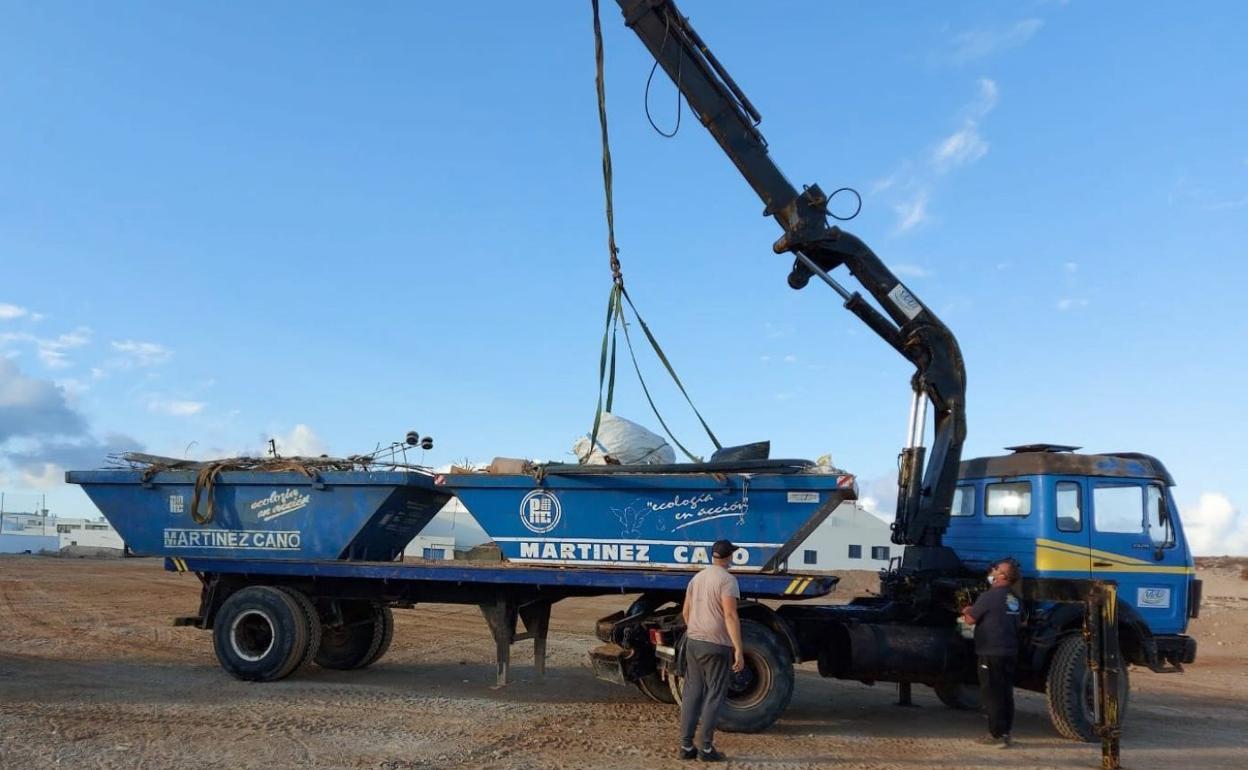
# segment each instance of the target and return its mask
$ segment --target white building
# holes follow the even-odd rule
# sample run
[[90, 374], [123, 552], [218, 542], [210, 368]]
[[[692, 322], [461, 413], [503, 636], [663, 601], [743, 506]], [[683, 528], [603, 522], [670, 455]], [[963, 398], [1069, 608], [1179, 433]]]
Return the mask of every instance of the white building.
[[53, 517], [48, 516], [46, 510], [33, 513], [5, 512], [0, 513], [0, 553], [57, 553], [60, 547]]
[[456, 541], [454, 537], [442, 536], [418, 535], [404, 548], [404, 559], [418, 558], [428, 560], [450, 560], [455, 558]]
[[901, 556], [902, 547], [890, 542], [891, 531], [889, 524], [866, 510], [853, 501], [840, 504], [828, 517], [789, 557], [788, 566], [791, 571], [826, 570], [876, 570], [888, 567], [890, 558]]
[[121, 551], [124, 547], [122, 538], [105, 519], [66, 518], [50, 515], [45, 509], [34, 513], [5, 512], [0, 517], [0, 553], [56, 553], [68, 547], [87, 548], [101, 548]]
[[75, 546], [85, 548], [105, 548], [121, 550], [125, 547], [122, 538], [104, 518], [92, 520], [83, 518], [68, 518], [56, 517], [50, 520], [55, 522], [55, 528], [60, 540], [60, 548]]

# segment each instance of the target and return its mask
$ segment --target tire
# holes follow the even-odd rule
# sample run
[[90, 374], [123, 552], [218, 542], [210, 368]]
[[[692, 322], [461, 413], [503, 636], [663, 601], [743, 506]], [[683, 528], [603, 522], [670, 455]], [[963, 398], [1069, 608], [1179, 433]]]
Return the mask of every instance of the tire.
[[[794, 673], [791, 653], [769, 628], [755, 621], [743, 619], [740, 622], [746, 669], [739, 674], [731, 674], [728, 694], [721, 712], [717, 728], [727, 732], [759, 732], [773, 725], [787, 707], [792, 697], [794, 686]], [[678, 704], [682, 702], [684, 677], [669, 677], [670, 690]]]
[[[1081, 635], [1074, 634], [1068, 636], [1061, 641], [1051, 661], [1046, 677], [1046, 693], [1049, 714], [1053, 725], [1059, 734], [1072, 740], [1088, 742], [1096, 740], [1092, 702], [1092, 679], [1086, 663], [1085, 642]], [[1120, 722], [1125, 721], [1130, 691], [1128, 671], [1124, 662], [1119, 686], [1119, 708]]]
[[342, 601], [340, 605], [343, 624], [324, 627], [320, 647], [315, 658], [316, 663], [323, 668], [335, 670], [353, 670], [368, 666], [383, 654], [393, 633], [393, 622], [389, 608], [377, 606], [365, 601]]
[[250, 586], [236, 592], [226, 599], [214, 620], [213, 635], [214, 650], [222, 667], [234, 677], [247, 681], [275, 681], [285, 678], [304, 662], [309, 652], [313, 625], [302, 603], [294, 596], [278, 588], [267, 586]]
[[978, 710], [981, 706], [980, 689], [975, 685], [956, 683], [942, 683], [932, 687], [938, 699], [946, 706], [956, 710]]
[[668, 681], [666, 680], [656, 671], [649, 674], [637, 680], [636, 684], [639, 690], [649, 699], [656, 702], [670, 705], [677, 702]]
[[308, 640], [305, 652], [302, 658], [295, 666], [290, 673], [294, 673], [305, 667], [313, 661], [317, 655], [323, 638], [323, 626], [318, 612], [311, 598], [300, 590], [288, 587], [280, 587], [280, 589], [295, 600], [308, 620]]
[[394, 621], [391, 607], [376, 607], [377, 624], [381, 627], [380, 641], [370, 657], [363, 666], [369, 666], [381, 659], [386, 653], [391, 645], [394, 634]]

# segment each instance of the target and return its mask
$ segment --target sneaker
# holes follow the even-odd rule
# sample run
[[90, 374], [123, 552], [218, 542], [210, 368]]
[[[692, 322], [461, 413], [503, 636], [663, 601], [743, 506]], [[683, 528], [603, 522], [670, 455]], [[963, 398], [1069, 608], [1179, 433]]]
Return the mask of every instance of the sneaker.
[[998, 746], [1002, 745], [1002, 739], [991, 735], [988, 735], [975, 739], [975, 744], [983, 746]]
[[697, 758], [699, 752], [693, 746], [685, 747], [681, 746], [679, 750], [678, 755], [678, 759], [683, 760], [693, 760]]
[[1009, 749], [1012, 745], [1012, 740], [1010, 734], [1003, 734], [999, 739], [999, 748], [1004, 749]]
[[703, 762], [722, 762], [726, 760], [726, 756], [713, 747], [712, 748], [700, 750], [698, 752], [698, 759]]

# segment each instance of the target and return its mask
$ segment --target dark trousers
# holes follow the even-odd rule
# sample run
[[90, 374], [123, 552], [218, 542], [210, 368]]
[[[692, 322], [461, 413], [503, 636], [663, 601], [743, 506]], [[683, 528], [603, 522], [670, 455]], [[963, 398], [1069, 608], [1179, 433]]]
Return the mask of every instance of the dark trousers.
[[[681, 747], [695, 746], [700, 749], [709, 750], [713, 745], [713, 735], [727, 691], [733, 654], [733, 648], [689, 638], [685, 645], [686, 671], [681, 708]], [[697, 743], [693, 742], [697, 728]]]
[[978, 677], [981, 695], [981, 704], [988, 718], [990, 734], [995, 738], [1011, 733], [1014, 716], [1014, 702], [1013, 687], [1017, 658], [1013, 656], [982, 656], [978, 658]]

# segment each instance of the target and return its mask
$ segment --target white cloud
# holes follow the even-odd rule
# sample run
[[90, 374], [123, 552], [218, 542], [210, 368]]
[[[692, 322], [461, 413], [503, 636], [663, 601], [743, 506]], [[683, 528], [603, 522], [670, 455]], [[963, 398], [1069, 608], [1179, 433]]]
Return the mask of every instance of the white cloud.
[[111, 342], [113, 349], [122, 354], [124, 364], [145, 367], [153, 366], [164, 363], [172, 357], [173, 352], [160, 344], [130, 340]]
[[765, 363], [771, 361], [771, 356], [769, 355], [763, 355], [761, 356], [760, 357], [760, 361]]
[[17, 479], [19, 487], [42, 490], [48, 490], [60, 487], [64, 484], [65, 469], [61, 466], [54, 463], [45, 462], [40, 464], [21, 468]]
[[984, 157], [989, 152], [989, 143], [981, 133], [980, 123], [997, 105], [999, 98], [999, 88], [995, 80], [982, 78], [977, 81], [976, 96], [958, 110], [962, 125], [951, 134], [940, 140], [925, 153], [923, 160], [918, 163], [903, 160], [898, 170], [885, 179], [876, 182], [871, 191], [872, 195], [887, 192], [898, 201], [892, 205], [898, 217], [894, 232], [900, 234], [914, 229], [928, 220], [928, 206], [931, 188], [940, 177], [961, 167], [972, 164]]
[[897, 485], [896, 474], [867, 479], [859, 478], [857, 482], [859, 486], [859, 505], [865, 510], [883, 520], [891, 522], [895, 519], [897, 492]]
[[1206, 209], [1210, 211], [1221, 211], [1234, 210], [1248, 206], [1248, 196], [1242, 198], [1217, 202], [1207, 205]]
[[147, 404], [148, 411], [159, 414], [178, 417], [192, 416], [200, 413], [206, 405], [202, 402], [183, 400], [168, 400], [156, 398], [151, 398]]
[[46, 348], [40, 348], [37, 353], [40, 360], [48, 369], [61, 369], [71, 367], [72, 363], [63, 352], [54, 349]]
[[963, 63], [987, 57], [996, 53], [1021, 46], [1030, 40], [1043, 26], [1044, 22], [1037, 18], [1028, 18], [1006, 27], [972, 30], [958, 34], [953, 41], [954, 49], [952, 57], [955, 62]]
[[1069, 261], [1064, 263], [1064, 268], [1067, 273], [1074, 273], [1078, 272], [1079, 266], [1077, 262]]
[[297, 424], [290, 433], [284, 436], [273, 436], [279, 456], [287, 457], [298, 456], [305, 457], [315, 457], [327, 453], [327, 448], [325, 444], [314, 432], [310, 427], [304, 424]]
[[89, 327], [79, 327], [74, 330], [49, 339], [37, 339], [38, 356], [42, 363], [49, 368], [56, 369], [67, 368], [73, 365], [65, 351], [85, 346], [91, 341], [92, 331]]
[[[26, 343], [34, 345], [39, 359], [45, 367], [53, 369], [63, 369], [73, 365], [66, 351], [85, 346], [91, 341], [92, 331], [89, 327], [79, 327], [71, 331], [52, 338], [41, 337], [25, 332], [9, 332], [0, 334], [0, 346], [16, 343]], [[10, 308], [14, 306], [1, 306]]]
[[790, 354], [785, 355], [783, 359], [785, 363], [796, 363], [798, 359], [796, 355]]
[[931, 275], [930, 271], [920, 266], [906, 263], [892, 265], [892, 270], [896, 275], [911, 278], [924, 278]]
[[1064, 298], [1059, 300], [1056, 304], [1057, 310], [1064, 312], [1077, 308], [1087, 307], [1089, 303], [1088, 299], [1076, 298]]
[[942, 173], [962, 165], [976, 162], [987, 154], [989, 146], [987, 141], [979, 134], [977, 123], [973, 120], [967, 119], [961, 128], [943, 140], [937, 147], [933, 153], [932, 161], [937, 170]]
[[890, 189], [897, 183], [898, 174], [895, 173], [878, 180], [872, 184], [869, 193], [871, 195], [875, 195]]
[[921, 190], [911, 199], [895, 205], [893, 210], [897, 213], [899, 220], [895, 230], [903, 233], [909, 231], [922, 224], [928, 219], [927, 209], [928, 195], [927, 190]]
[[1198, 555], [1248, 555], [1248, 517], [1238, 510], [1224, 494], [1215, 492], [1201, 494], [1198, 504], [1181, 508], [1181, 514], [1184, 530], [1192, 552]]
[[10, 320], [22, 317], [28, 315], [29, 311], [25, 308], [10, 304], [4, 303], [0, 303], [0, 320]]
[[977, 101], [970, 106], [971, 117], [978, 118], [983, 118], [994, 109], [998, 101], [999, 89], [997, 84], [993, 79], [982, 78], [978, 81], [979, 89], [979, 95]]

